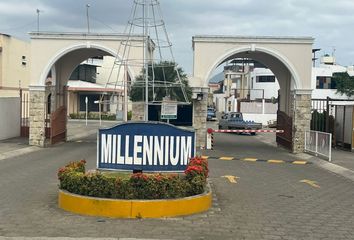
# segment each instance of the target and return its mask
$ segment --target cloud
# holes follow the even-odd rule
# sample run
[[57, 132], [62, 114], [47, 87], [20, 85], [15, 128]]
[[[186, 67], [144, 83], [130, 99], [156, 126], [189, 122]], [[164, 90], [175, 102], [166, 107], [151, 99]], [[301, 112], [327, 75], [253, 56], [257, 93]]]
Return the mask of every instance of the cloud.
[[[241, 35], [300, 36], [312, 36], [316, 38], [315, 46], [323, 48], [328, 52], [336, 45], [336, 55], [339, 62], [346, 65], [353, 63], [353, 49], [349, 39], [354, 39], [354, 32], [350, 30], [354, 25], [354, 0], [284, 0], [280, 1], [258, 0], [224, 0], [220, 1], [210, 0], [161, 0], [160, 4], [170, 37], [174, 45], [173, 47], [177, 61], [190, 73], [192, 69], [192, 60], [193, 56], [191, 40], [193, 35], [204, 34]], [[42, 11], [40, 15], [40, 29], [47, 31], [74, 31], [85, 32], [87, 27], [86, 18], [86, 4], [89, 3], [90, 23], [92, 31], [112, 33], [113, 32], [122, 32], [130, 16], [133, 1], [121, 0], [102, 0], [98, 1], [82, 0], [29, 0], [25, 1], [19, 0], [6, 1], [0, 0], [0, 31], [24, 38], [29, 37], [25, 34], [36, 29], [36, 20], [37, 16], [35, 11], [38, 7]]]

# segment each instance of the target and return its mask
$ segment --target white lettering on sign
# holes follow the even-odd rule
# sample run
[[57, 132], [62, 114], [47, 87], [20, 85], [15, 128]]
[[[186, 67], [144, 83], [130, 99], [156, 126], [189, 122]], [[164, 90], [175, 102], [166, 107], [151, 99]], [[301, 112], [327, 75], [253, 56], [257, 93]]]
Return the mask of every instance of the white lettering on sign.
[[181, 145], [181, 153], [182, 165], [186, 165], [188, 164], [188, 160], [191, 156], [192, 143], [192, 139], [191, 137], [187, 137], [187, 142], [185, 136], [182, 136]]
[[[153, 166], [182, 165], [187, 165], [189, 159], [192, 155], [192, 136], [148, 136], [136, 135], [131, 138], [127, 134], [126, 136], [109, 134], [102, 134], [101, 147], [101, 163], [135, 165]], [[130, 148], [133, 151], [129, 152]]]

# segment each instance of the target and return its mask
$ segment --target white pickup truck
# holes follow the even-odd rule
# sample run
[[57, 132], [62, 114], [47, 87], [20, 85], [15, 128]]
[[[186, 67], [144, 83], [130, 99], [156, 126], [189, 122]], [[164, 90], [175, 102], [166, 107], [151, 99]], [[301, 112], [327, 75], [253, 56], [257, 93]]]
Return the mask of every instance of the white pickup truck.
[[[262, 128], [262, 124], [261, 123], [257, 123], [253, 121], [244, 121], [242, 113], [238, 112], [231, 112], [223, 115], [219, 121], [219, 129], [236, 129], [253, 130], [257, 130]], [[251, 135], [255, 135], [255, 133], [251, 133]]]

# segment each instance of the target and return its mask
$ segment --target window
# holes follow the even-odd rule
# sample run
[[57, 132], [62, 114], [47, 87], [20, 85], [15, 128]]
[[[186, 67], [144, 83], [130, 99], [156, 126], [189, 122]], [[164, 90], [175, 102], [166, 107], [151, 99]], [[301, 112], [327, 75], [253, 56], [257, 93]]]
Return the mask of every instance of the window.
[[326, 76], [317, 76], [316, 81], [316, 89], [336, 89], [336, 84], [335, 80], [332, 79], [332, 77]]
[[96, 77], [97, 73], [96, 66], [86, 65], [88, 64], [84, 64], [77, 66], [77, 67], [72, 73], [69, 79], [72, 80], [79, 80], [89, 82], [96, 83]]
[[275, 82], [275, 76], [273, 75], [267, 75], [265, 76], [257, 76], [256, 78], [256, 82], [266, 83], [269, 82]]
[[27, 62], [26, 61], [26, 56], [22, 56], [22, 65], [25, 66], [26, 66]]

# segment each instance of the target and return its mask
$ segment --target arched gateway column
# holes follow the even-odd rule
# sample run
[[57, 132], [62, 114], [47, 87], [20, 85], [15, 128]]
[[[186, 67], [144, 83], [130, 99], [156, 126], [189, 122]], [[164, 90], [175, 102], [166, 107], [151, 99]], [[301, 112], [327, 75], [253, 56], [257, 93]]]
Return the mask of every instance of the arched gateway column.
[[[278, 116], [282, 114], [284, 126], [288, 126], [285, 134], [278, 137], [288, 142], [288, 147], [293, 153], [303, 152], [304, 148], [305, 131], [310, 129], [311, 111], [311, 88], [312, 46], [314, 39], [310, 37], [254, 37], [232, 36], [194, 36], [193, 41], [194, 59], [193, 74], [190, 83], [196, 93], [203, 93], [208, 86], [208, 82], [214, 70], [224, 62], [236, 58], [248, 58], [256, 60], [262, 63], [271, 69], [279, 81], [280, 89], [280, 105]], [[194, 100], [194, 116], [195, 118], [193, 123], [197, 133], [197, 146], [205, 146], [205, 140], [206, 124], [203, 123], [206, 118], [206, 99], [199, 101]], [[287, 145], [280, 141], [278, 143]]]
[[293, 127], [292, 132], [293, 133], [292, 138], [293, 145], [292, 149], [293, 153], [299, 153], [304, 152], [305, 138], [305, 131], [310, 131], [311, 113], [311, 96], [312, 90], [296, 90], [291, 92], [291, 95], [293, 99], [293, 109], [291, 110]]
[[29, 134], [29, 145], [38, 146], [45, 146], [45, 142], [46, 138], [45, 133], [45, 123], [46, 105], [45, 107], [46, 99], [46, 95], [45, 86], [30, 86], [30, 104], [29, 121], [30, 125]]

